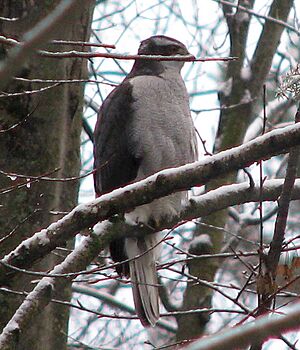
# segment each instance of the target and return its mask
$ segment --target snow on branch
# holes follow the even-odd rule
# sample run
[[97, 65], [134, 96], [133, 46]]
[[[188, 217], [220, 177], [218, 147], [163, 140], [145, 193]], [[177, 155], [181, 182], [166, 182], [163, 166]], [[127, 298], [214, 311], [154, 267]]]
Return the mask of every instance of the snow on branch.
[[[62, 283], [71, 283], [71, 279], [75, 277], [81, 271], [85, 269], [92, 262], [111, 239], [115, 238], [114, 232], [110, 232], [109, 228], [115, 225], [101, 224], [102, 230], [100, 235], [93, 233], [89, 236], [71, 253], [67, 257], [61, 264], [56, 266], [49, 274], [49, 276], [43, 278], [31, 293], [30, 292], [15, 314], [4, 329], [0, 337], [0, 349], [11, 349], [13, 344], [17, 343], [18, 334], [24, 330], [29, 322], [56, 296], [55, 292], [60, 289]], [[211, 192], [192, 200], [191, 207], [195, 206], [199, 202], [203, 209], [210, 205], [212, 210], [213, 206], [219, 202], [223, 198], [232, 198], [229, 194], [231, 191], [236, 198], [232, 200], [233, 204], [237, 204], [247, 201], [258, 200], [260, 195], [260, 191], [258, 187], [249, 187], [247, 183], [238, 185], [230, 185]], [[281, 190], [282, 180], [272, 180], [266, 182], [264, 189], [265, 191], [263, 195], [266, 200], [275, 200], [278, 196]], [[293, 194], [293, 198], [300, 198], [300, 180], [296, 182], [296, 190]], [[126, 226], [131, 230], [136, 231], [138, 227]], [[57, 275], [66, 275], [68, 276], [57, 277]], [[219, 192], [219, 196], [214, 195]], [[125, 222], [123, 227], [126, 228]]]
[[[85, 52], [73, 50], [63, 52], [61, 51], [56, 52], [43, 50], [38, 50], [37, 52], [40, 56], [52, 58], [87, 58], [87, 59], [96, 57], [117, 59], [124, 60], [130, 60], [143, 59], [159, 61], [175, 61], [196, 62], [219, 61], [230, 61], [238, 59], [237, 57], [212, 57], [196, 58], [192, 55], [177, 55], [173, 56], [155, 55], [131, 55], [118, 53], [106, 52]], [[99, 46], [104, 47], [115, 48], [115, 45], [103, 44], [97, 44], [82, 42], [55, 40], [50, 43], [61, 44], [65, 44], [87, 46]], [[10, 38], [0, 35], [0, 42], [5, 44], [20, 47], [25, 44], [14, 39]]]
[[[96, 43], [80, 41], [62, 40], [51, 40], [50, 42], [51, 44], [62, 45], [77, 45], [83, 47], [100, 47], [116, 49], [115, 45], [102, 43]], [[24, 44], [24, 43], [12, 38], [4, 36], [5, 35], [0, 35], [0, 43], [12, 46], [20, 46]]]
[[[206, 158], [200, 161], [177, 168], [164, 170], [141, 181], [113, 191], [87, 204], [77, 206], [66, 216], [24, 241], [13, 251], [1, 260], [4, 264], [0, 265], [0, 283], [7, 282], [7, 271], [12, 278], [11, 270], [3, 265], [7, 264], [22, 268], [27, 268], [54, 249], [87, 228], [92, 228], [97, 222], [105, 220], [119, 213], [127, 212], [139, 205], [145, 204], [174, 192], [205, 184], [210, 180], [229, 172], [243, 168], [261, 159], [265, 159], [281, 153], [287, 152], [290, 147], [300, 144], [300, 123], [267, 133], [245, 144]], [[179, 221], [192, 219], [240, 203], [235, 196], [238, 192], [236, 188], [244, 188], [241, 202], [247, 198], [252, 202], [258, 199], [256, 188], [249, 188], [248, 184], [235, 187], [228, 186], [218, 189], [220, 195], [216, 198], [216, 193], [210, 192], [190, 202], [189, 206], [177, 217], [172, 220], [166, 220], [162, 226], [155, 228], [158, 230], [171, 227]], [[118, 234], [130, 234], [134, 231], [136, 235], [137, 228], [129, 226], [106, 235], [106, 245]], [[277, 185], [276, 195], [269, 197], [268, 187], [264, 185], [265, 200], [276, 200], [280, 192], [279, 183], [271, 182]], [[147, 228], [140, 229], [142, 235]]]
[[290, 306], [286, 311], [284, 315], [268, 314], [255, 320], [255, 322], [251, 322], [237, 327], [228, 327], [228, 329], [194, 342], [192, 345], [185, 347], [186, 350], [230, 350], [238, 348], [243, 348], [251, 343], [252, 339], [263, 338], [267, 338], [271, 336], [279, 337], [277, 336], [283, 332], [297, 328], [300, 324], [300, 301]]
[[[224, 209], [234, 205], [238, 205], [250, 202], [257, 202], [261, 197], [263, 201], [273, 201], [277, 200], [282, 190], [283, 180], [270, 180], [265, 181], [262, 194], [259, 186], [250, 187], [247, 182], [239, 184], [227, 185], [200, 196], [196, 196], [191, 198], [188, 203], [177, 216], [163, 220], [154, 230], [158, 231], [171, 228], [179, 222], [184, 222], [208, 215], [216, 211]], [[60, 244], [56, 242], [61, 242], [60, 238], [55, 236], [43, 237], [47, 230], [43, 230], [19, 245], [16, 249], [0, 261], [0, 283], [7, 283], [8, 276], [6, 275], [9, 271], [9, 278], [13, 278], [16, 273], [20, 273], [46, 275], [42, 273], [38, 273], [27, 270], [35, 261], [44, 256]], [[111, 240], [122, 237], [137, 236], [143, 236], [153, 233], [153, 228], [146, 226], [133, 226], [126, 223], [121, 219], [120, 220], [114, 219], [114, 224], [102, 226], [98, 234], [102, 236], [103, 249], [109, 244]], [[300, 199], [300, 180], [297, 180], [292, 194], [292, 199]], [[81, 272], [77, 271], [78, 275]]]
[[[186, 56], [178, 55], [173, 56], [155, 55], [136, 55], [138, 54], [131, 55], [118, 53], [106, 52], [86, 52], [73, 50], [67, 51], [55, 51], [57, 52], [42, 50], [38, 50], [37, 53], [41, 56], [51, 58], [84, 58], [88, 59], [97, 57], [106, 58], [118, 59], [123, 60], [132, 60], [143, 59], [159, 61], [173, 61], [196, 62], [221, 61], [230, 61], [238, 59], [237, 57], [210, 57], [196, 58], [192, 55], [184, 55]], [[115, 48], [114, 45], [85, 43], [85, 42], [52, 41], [52, 43], [76, 44], [83, 46], [99, 46], [106, 47]], [[8, 45], [12, 45], [20, 47], [24, 44], [14, 39], [10, 38], [0, 35], [0, 42]]]
[[19, 334], [25, 330], [33, 318], [42, 311], [47, 304], [54, 298], [56, 297], [56, 290], [60, 290], [64, 284], [70, 283], [70, 279], [50, 277], [52, 272], [54, 275], [61, 274], [72, 273], [87, 267], [90, 263], [98, 254], [101, 250], [103, 246], [101, 237], [92, 234], [88, 237], [71, 253], [70, 253], [62, 263], [58, 265], [50, 272], [49, 277], [43, 277], [31, 293], [29, 293], [6, 326], [0, 336], [0, 349], [5, 350], [13, 349], [18, 344]]

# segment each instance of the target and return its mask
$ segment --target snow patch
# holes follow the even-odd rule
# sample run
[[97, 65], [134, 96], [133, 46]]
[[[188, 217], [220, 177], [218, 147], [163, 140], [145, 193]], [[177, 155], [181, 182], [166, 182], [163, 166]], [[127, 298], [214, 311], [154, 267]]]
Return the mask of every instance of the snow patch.
[[130, 214], [132, 213], [125, 213], [124, 217], [126, 225], [127, 224], [133, 226], [137, 226], [138, 224], [137, 217], [132, 215]]
[[94, 225], [93, 229], [93, 233], [99, 236], [103, 234], [103, 231], [107, 230], [110, 225], [112, 225], [110, 221], [109, 220], [105, 220], [101, 222], [99, 222], [95, 225]]
[[141, 205], [130, 212], [125, 214], [125, 222], [132, 226], [134, 226], [138, 224], [145, 224], [148, 222], [151, 215], [152, 211], [151, 205]]
[[39, 242], [39, 246], [40, 245], [44, 246], [50, 243], [50, 240], [45, 234], [44, 237], [41, 237]]
[[[38, 284], [35, 288], [32, 293], [39, 293], [40, 290], [42, 290], [50, 288], [53, 290], [55, 289], [54, 280], [53, 278], [49, 277], [45, 277], [41, 279]], [[49, 274], [54, 273], [55, 269], [50, 272], [51, 273]]]
[[82, 203], [84, 204], [80, 204], [75, 207], [72, 211], [73, 213], [76, 212], [86, 213], [90, 212], [90, 206], [86, 204]]
[[97, 214], [98, 210], [99, 209], [95, 206], [94, 205], [90, 206], [90, 213], [93, 214]]
[[252, 76], [252, 72], [250, 67], [248, 66], [246, 67], [242, 67], [240, 72], [240, 76], [242, 80], [247, 81], [249, 81], [250, 80]]
[[250, 125], [247, 130], [244, 138], [243, 143], [245, 143], [250, 141], [254, 139], [260, 135], [262, 130], [263, 125], [263, 121], [261, 117], [257, 117]]
[[189, 253], [197, 255], [204, 254], [207, 252], [208, 248], [211, 248], [213, 245], [210, 236], [207, 234], [201, 234], [201, 235], [194, 238], [191, 243], [189, 249]]
[[249, 90], [247, 89], [245, 89], [245, 91], [244, 95], [241, 100], [240, 102], [241, 104], [245, 104], [251, 102], [252, 100], [251, 94]]
[[245, 22], [249, 22], [250, 20], [250, 14], [244, 11], [240, 11], [235, 17], [238, 22], [240, 23]]
[[212, 243], [210, 235], [206, 234], [201, 234], [201, 235], [197, 237], [193, 240], [192, 245], [195, 241], [195, 243], [199, 244], [199, 243], [212, 246]]
[[19, 330], [19, 325], [13, 318], [7, 325], [5, 328], [5, 331], [8, 332], [12, 333], [16, 331], [17, 330]]
[[231, 94], [232, 88], [233, 79], [231, 76], [228, 80], [222, 83], [221, 84], [219, 91], [223, 92], [224, 96], [229, 96]]

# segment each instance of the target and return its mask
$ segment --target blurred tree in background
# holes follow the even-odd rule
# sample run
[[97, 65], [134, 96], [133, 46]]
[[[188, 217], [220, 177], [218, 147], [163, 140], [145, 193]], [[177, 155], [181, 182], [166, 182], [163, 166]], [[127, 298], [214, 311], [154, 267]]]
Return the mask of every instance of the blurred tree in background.
[[[34, 181], [30, 176], [53, 175], [58, 178], [75, 177], [80, 173], [80, 140], [84, 84], [63, 84], [55, 80], [87, 79], [87, 68], [86, 61], [81, 59], [70, 59], [58, 60], [33, 54], [33, 50], [28, 50], [32, 55], [30, 60], [26, 60], [26, 51], [21, 54], [19, 62], [14, 60], [17, 55], [17, 48], [13, 51], [4, 39], [1, 44], [0, 55], [2, 62], [2, 69], [7, 77], [10, 72], [9, 66], [11, 61], [17, 76], [5, 86], [3, 76], [1, 82], [0, 121], [1, 125], [0, 148], [0, 168], [3, 173], [0, 174], [0, 214], [1, 240], [0, 249], [2, 258], [35, 232], [55, 221], [63, 215], [56, 216], [55, 212], [68, 212], [77, 204], [79, 181]], [[89, 41], [93, 9], [93, 2], [87, 1], [85, 6], [79, 3], [74, 5], [57, 1], [48, 2], [44, 1], [2, 1], [0, 12], [0, 34], [3, 39], [8, 38], [23, 41], [34, 42], [41, 47], [43, 29], [47, 38], [68, 41]], [[68, 309], [60, 305], [51, 303], [34, 321], [29, 323], [26, 332], [19, 334], [18, 349], [26, 350], [45, 349], [65, 349], [69, 314]], [[1, 329], [6, 325], [23, 298], [1, 292], [0, 296], [1, 314]], [[13, 290], [29, 292], [34, 285], [32, 281], [37, 279], [35, 275], [20, 274], [7, 285]], [[34, 266], [34, 270], [47, 271], [63, 260], [66, 253], [62, 250], [47, 256]], [[70, 286], [64, 287], [57, 292], [61, 300], [69, 300], [71, 296]], [[58, 44], [48, 44], [42, 46], [46, 50], [58, 50]], [[28, 178], [9, 177], [7, 173], [26, 174]], [[64, 51], [70, 49], [70, 45], [60, 43], [59, 50]], [[61, 11], [62, 17], [57, 25], [54, 16], [58, 17]], [[75, 242], [68, 242], [68, 248], [72, 248]], [[41, 22], [48, 28], [43, 28]]]
[[[225, 193], [231, 199], [239, 193], [236, 186], [231, 194], [228, 184], [244, 183], [245, 199], [254, 187], [259, 195], [244, 201], [224, 199], [224, 205], [219, 202], [215, 210], [207, 210], [210, 214], [163, 232], [161, 260], [158, 266], [163, 316], [155, 329], [144, 329], [136, 318], [131, 298], [130, 283], [117, 277], [105, 250], [96, 259], [89, 255], [85, 262], [92, 261], [87, 273], [79, 274], [73, 286], [73, 295], [71, 307], [68, 343], [70, 349], [128, 348], [165, 349], [184, 342], [263, 315], [272, 307], [281, 311], [299, 296], [297, 243], [299, 224], [299, 201], [291, 202], [288, 224], [283, 227], [285, 251], [277, 265], [277, 253], [281, 251], [279, 222], [284, 222], [286, 205], [291, 201], [286, 188], [278, 207], [276, 200], [281, 192], [269, 197], [274, 202], [264, 202], [263, 190], [273, 191], [267, 180], [284, 178], [293, 188], [293, 172], [296, 168], [298, 151], [292, 153], [256, 163], [244, 171], [230, 171], [224, 176], [212, 179], [205, 186], [192, 189], [190, 194], [205, 199], [204, 192], [215, 191], [211, 200]], [[297, 106], [296, 100], [297, 84], [299, 53], [299, 4], [291, 0], [255, 1], [189, 0], [111, 1], [97, 1], [93, 18], [90, 42], [96, 45], [102, 43], [114, 45], [122, 55], [136, 53], [140, 41], [152, 35], [167, 35], [182, 41], [196, 57], [236, 57], [236, 60], [186, 63], [182, 73], [190, 95], [191, 110], [199, 136], [200, 159], [210, 159], [211, 155], [247, 142], [269, 131], [294, 123]], [[79, 173], [78, 153], [79, 149], [78, 135], [81, 129], [82, 83], [74, 79], [85, 79], [84, 66], [88, 61], [89, 79], [85, 86], [81, 141], [81, 175], [92, 172], [92, 134], [98, 110], [105, 97], [124, 77], [132, 66], [132, 61], [113, 58], [93, 57], [92, 52], [115, 53], [116, 49], [91, 46], [88, 60], [80, 58], [34, 57], [17, 76], [28, 79], [25, 83], [17, 79], [3, 91], [1, 109], [9, 118], [0, 124], [5, 131], [12, 124], [22, 122], [13, 131], [0, 134], [1, 156], [0, 170], [5, 172], [0, 179], [2, 191], [0, 199], [2, 213], [1, 252], [6, 255], [25, 238], [57, 219], [48, 212], [68, 212], [75, 204], [79, 179], [73, 181], [50, 182], [40, 178], [30, 187], [17, 188], [11, 173], [60, 178], [76, 177]], [[69, 16], [77, 36], [62, 22], [50, 38], [55, 39], [88, 41], [90, 15], [93, 8], [92, 2], [85, 2], [87, 6], [77, 6], [84, 17], [80, 22], [75, 15]], [[27, 13], [37, 13], [37, 19], [45, 17], [46, 9], [34, 8], [25, 1], [17, 13], [4, 11], [1, 16], [8, 18], [24, 16], [30, 22], [19, 27], [17, 21], [1, 20], [1, 34], [16, 39], [36, 23]], [[284, 337], [278, 333], [278, 339], [265, 342], [259, 336], [251, 338], [251, 349], [296, 348], [293, 344], [299, 337], [296, 332]], [[25, 283], [21, 278], [29, 278], [22, 272], [17, 282], [4, 285], [0, 299], [5, 311], [2, 326], [6, 324], [16, 308], [7, 291], [22, 291]], [[37, 321], [31, 324], [42, 333], [52, 331], [58, 342], [48, 348], [63, 348], [67, 332]], [[80, 179], [79, 203], [90, 202], [94, 196], [91, 175]], [[43, 91], [34, 78], [44, 79], [44, 86], [52, 85], [45, 79], [74, 80]], [[59, 268], [55, 273], [69, 273], [87, 269], [86, 263], [81, 262], [71, 268]], [[66, 300], [54, 286], [55, 292], [45, 293], [44, 298]], [[55, 251], [54, 259], [66, 252], [62, 239], [57, 245], [64, 248]], [[13, 265], [33, 270], [39, 269], [27, 262]], [[92, 239], [77, 235], [78, 247]], [[49, 342], [39, 334], [32, 343], [43, 344]], [[42, 265], [38, 268], [46, 272], [59, 261], [52, 261], [51, 265]], [[212, 349], [224, 348], [221, 335]], [[5, 42], [0, 54], [5, 56], [9, 44]], [[74, 50], [72, 46], [65, 44], [59, 51]], [[83, 221], [78, 231], [91, 227]], [[11, 186], [14, 190], [7, 195], [5, 190]], [[17, 177], [17, 181], [24, 185], [24, 179]], [[43, 49], [58, 51], [47, 45]], [[55, 281], [65, 281], [64, 277], [57, 277]], [[55, 282], [65, 289], [65, 283]], [[83, 52], [83, 45], [75, 49]], [[282, 98], [278, 98], [280, 84]], [[267, 251], [271, 241], [271, 255]], [[11, 8], [19, 8], [15, 2]], [[225, 203], [241, 203], [235, 206]], [[59, 171], [51, 174], [57, 166]], [[74, 157], [74, 166], [69, 164]], [[283, 83], [281, 78], [288, 74]], [[37, 308], [42, 309], [40, 301]]]

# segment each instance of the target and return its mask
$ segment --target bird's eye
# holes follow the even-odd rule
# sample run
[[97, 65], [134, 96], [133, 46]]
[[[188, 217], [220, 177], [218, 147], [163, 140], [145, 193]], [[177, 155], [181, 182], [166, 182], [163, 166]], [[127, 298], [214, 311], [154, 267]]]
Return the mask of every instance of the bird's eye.
[[178, 52], [178, 47], [174, 45], [172, 45], [171, 48], [171, 52], [174, 53]]

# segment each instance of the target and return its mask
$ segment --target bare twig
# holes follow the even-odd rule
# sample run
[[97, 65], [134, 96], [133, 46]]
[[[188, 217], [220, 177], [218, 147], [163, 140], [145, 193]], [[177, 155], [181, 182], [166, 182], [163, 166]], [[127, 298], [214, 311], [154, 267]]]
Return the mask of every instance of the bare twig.
[[95, 43], [80, 41], [76, 41], [58, 40], [53, 40], [49, 42], [53, 44], [64, 45], [76, 45], [84, 47], [101, 47], [114, 49], [116, 48], [115, 45], [111, 44], [99, 43]]
[[228, 329], [211, 336], [206, 337], [200, 340], [196, 341], [191, 345], [186, 347], [186, 350], [230, 350], [244, 347], [250, 343], [254, 339], [258, 337], [261, 338], [266, 338], [272, 336], [278, 336], [280, 333], [294, 329], [300, 326], [300, 303], [294, 303], [286, 312], [284, 316], [273, 315], [271, 316], [267, 315], [259, 318], [254, 322], [249, 323], [233, 328], [231, 327]]
[[16, 123], [4, 129], [2, 129], [0, 130], [0, 134], [11, 131], [12, 130], [13, 130], [21, 125], [27, 121], [29, 117], [33, 114], [38, 106], [37, 104], [33, 109], [33, 110], [28, 113], [23, 119]]
[[[94, 225], [99, 221], [107, 219], [116, 214], [125, 212], [138, 205], [144, 204], [162, 196], [208, 181], [212, 178], [234, 169], [242, 168], [259, 159], [276, 154], [284, 149], [296, 145], [299, 141], [300, 125], [294, 125], [281, 130], [273, 131], [258, 138], [254, 141], [210, 157], [206, 157], [203, 161], [181, 167], [177, 169], [163, 171], [137, 183], [129, 185], [123, 188], [102, 196], [96, 200], [84, 206], [79, 206], [63, 218], [36, 234], [30, 239], [26, 240], [14, 251], [5, 258], [6, 263], [19, 267], [28, 267], [36, 260], [48, 253], [58, 245], [73, 237], [78, 232]], [[200, 198], [207, 198], [207, 202], [192, 201], [187, 210], [182, 212], [180, 217], [175, 217], [171, 220], [162, 220], [162, 226], [155, 229], [161, 229], [171, 227], [183, 218], [192, 219], [202, 214], [207, 215], [212, 212], [237, 203], [228, 201], [236, 198], [232, 192], [232, 197], [228, 196], [228, 191], [222, 194], [224, 200], [212, 201], [214, 193], [210, 192]], [[247, 183], [246, 189], [240, 201], [244, 202], [253, 200], [258, 195], [254, 187], [250, 189]], [[123, 228], [110, 233], [106, 235], [106, 244], [124, 232]], [[6, 270], [0, 267], [0, 280], [6, 280]], [[24, 246], [26, 252], [31, 251], [30, 258], [27, 254], [25, 260], [19, 258], [24, 252]], [[129, 226], [128, 235], [132, 231], [136, 232], [136, 227]], [[46, 241], [47, 244], [39, 244], [40, 241]], [[147, 232], [147, 226], [142, 229]], [[264, 188], [268, 194], [268, 190]]]
[[6, 92], [2, 91], [0, 95], [0, 98], [14, 97], [24, 95], [31, 95], [36, 93], [40, 93], [58, 86], [61, 84], [59, 83], [55, 83], [48, 86], [42, 87], [38, 89], [32, 90], [27, 90], [19, 92], [9, 93], [11, 92]]
[[9, 54], [0, 67], [0, 89], [4, 87], [12, 76], [16, 74], [23, 63], [33, 52], [36, 48], [49, 39], [59, 23], [64, 20], [66, 15], [71, 17], [77, 6], [77, 2], [73, 0], [65, 0], [60, 2], [58, 6], [45, 18], [41, 21], [32, 29], [23, 35], [23, 44], [20, 46], [12, 48]]
[[[79, 51], [73, 50], [62, 52], [54, 52], [43, 50], [38, 50], [38, 54], [44, 57], [55, 58], [92, 58], [97, 57], [117, 59], [124, 60], [130, 60], [143, 59], [159, 61], [183, 61], [192, 62], [225, 61], [229, 61], [239, 59], [236, 57], [216, 57], [196, 58], [192, 55], [182, 56], [171, 56], [149, 55], [128, 55], [116, 53], [86, 52]], [[16, 46], [21, 47], [26, 44], [17, 41], [17, 40], [5, 37], [6, 36], [0, 36], [0, 42]], [[101, 44], [95, 44], [95, 46], [101, 46]], [[89, 44], [90, 47], [94, 44]], [[102, 47], [108, 47], [107, 45]]]
[[300, 32], [298, 29], [284, 21], [281, 20], [273, 17], [260, 14], [255, 11], [240, 5], [239, 4], [237, 5], [231, 2], [223, 0], [212, 0], [220, 4], [223, 4], [230, 7], [237, 8], [241, 11], [248, 13], [258, 18], [260, 18], [270, 22], [272, 22], [290, 30], [294, 32], [299, 36], [300, 36]]
[[[278, 204], [278, 212], [275, 225], [274, 234], [270, 247], [268, 255], [268, 266], [274, 279], [275, 277], [277, 268], [284, 238], [287, 219], [292, 190], [293, 189], [298, 167], [299, 154], [300, 148], [296, 147], [290, 150], [287, 168], [286, 175], [284, 183]], [[295, 118], [296, 122], [300, 122], [300, 108], [299, 106]]]
[[125, 60], [134, 60], [141, 59], [157, 61], [173, 61], [196, 62], [201, 62], [228, 61], [237, 60], [237, 57], [212, 57], [196, 58], [192, 55], [182, 56], [176, 55], [178, 56], [171, 56], [149, 55], [129, 55], [114, 53], [89, 52], [73, 51], [75, 50], [63, 52], [52, 52], [41, 50], [38, 51], [41, 56], [52, 58], [88, 58], [88, 59], [97, 57], [106, 58]]
[[[95, 170], [90, 171], [83, 174], [79, 176], [70, 177], [62, 178], [58, 178], [50, 177], [42, 175], [37, 176], [20, 174], [11, 172], [7, 172], [0, 170], [0, 174], [2, 174], [11, 178], [20, 178], [28, 180], [37, 180], [41, 181], [58, 182], [66, 182], [79, 180], [88, 176], [92, 175], [95, 171]], [[58, 168], [57, 168], [47, 174], [51, 174], [59, 170]]]

